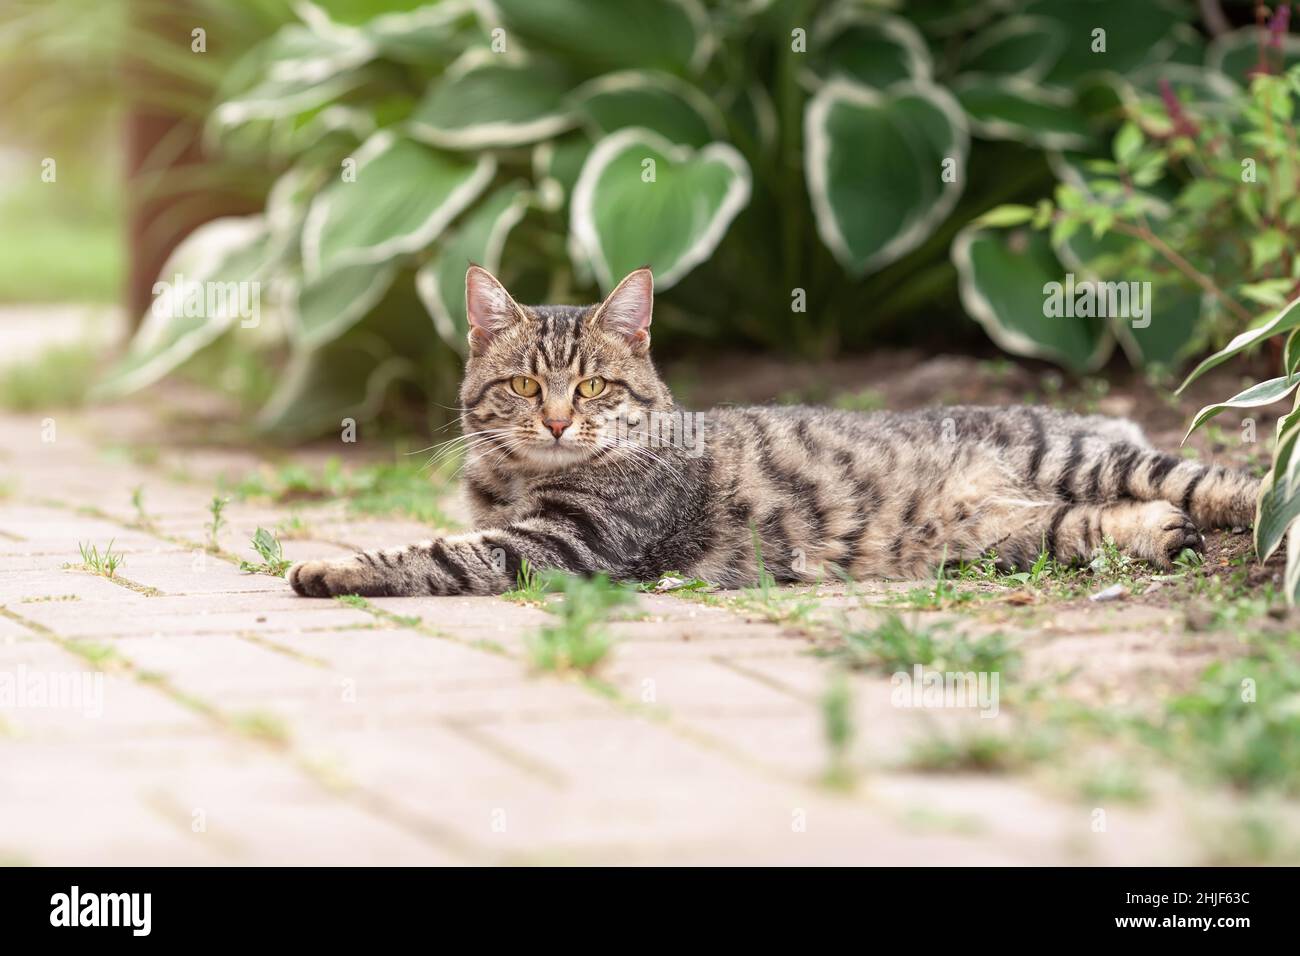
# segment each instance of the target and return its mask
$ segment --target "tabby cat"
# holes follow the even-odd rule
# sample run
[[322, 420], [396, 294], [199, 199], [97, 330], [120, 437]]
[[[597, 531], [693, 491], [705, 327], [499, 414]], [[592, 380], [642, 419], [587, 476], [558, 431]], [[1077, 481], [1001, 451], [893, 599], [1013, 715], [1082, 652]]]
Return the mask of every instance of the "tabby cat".
[[730, 588], [756, 582], [759, 557], [777, 581], [926, 575], [942, 560], [974, 559], [992, 550], [1005, 567], [1026, 567], [1045, 549], [1060, 562], [1086, 561], [1108, 537], [1124, 552], [1166, 569], [1184, 548], [1201, 548], [1200, 527], [1249, 524], [1260, 482], [1245, 474], [1194, 462], [1154, 449], [1132, 421], [1031, 407], [937, 407], [910, 413], [858, 413], [808, 407], [721, 408], [698, 416], [679, 411], [649, 357], [653, 280], [649, 269], [635, 270], [596, 306], [520, 306], [490, 272], [472, 265], [466, 277], [470, 351], [460, 395], [467, 461], [463, 477], [477, 530], [338, 560], [294, 564], [287, 578], [301, 596], [497, 594], [514, 588], [524, 559], [533, 567], [643, 582], [671, 569]]

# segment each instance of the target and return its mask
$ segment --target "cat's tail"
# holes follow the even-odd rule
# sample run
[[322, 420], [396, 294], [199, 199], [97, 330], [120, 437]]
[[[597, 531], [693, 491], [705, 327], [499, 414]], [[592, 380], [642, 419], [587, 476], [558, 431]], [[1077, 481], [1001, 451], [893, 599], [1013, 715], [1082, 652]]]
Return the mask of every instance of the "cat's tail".
[[1200, 528], [1245, 527], [1254, 524], [1257, 503], [1261, 489], [1261, 480], [1245, 472], [1218, 465], [1208, 465], [1158, 451], [1146, 452], [1145, 459], [1135, 462], [1127, 479], [1127, 489], [1132, 496], [1142, 500], [1165, 500], [1180, 507]]

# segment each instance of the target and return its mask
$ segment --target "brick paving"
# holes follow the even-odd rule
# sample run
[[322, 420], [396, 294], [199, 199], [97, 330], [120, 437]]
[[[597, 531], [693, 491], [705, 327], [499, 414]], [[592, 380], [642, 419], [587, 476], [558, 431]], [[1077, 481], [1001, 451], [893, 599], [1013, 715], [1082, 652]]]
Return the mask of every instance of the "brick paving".
[[[624, 863], [997, 864], [1191, 862], [1185, 816], [1166, 805], [1112, 808], [1106, 833], [1093, 832], [1093, 807], [1033, 778], [908, 772], [895, 759], [932, 716], [892, 707], [887, 675], [851, 676], [858, 786], [844, 793], [822, 783], [828, 763], [821, 702], [832, 670], [798, 631], [674, 595], [642, 595], [634, 618], [613, 625], [618, 641], [597, 682], [530, 672], [524, 644], [549, 615], [495, 598], [405, 598], [372, 600], [375, 611], [294, 597], [283, 580], [239, 571], [231, 556], [249, 557], [252, 531], [287, 518], [291, 509], [231, 503], [218, 555], [202, 550], [216, 475], [258, 467], [254, 452], [171, 443], [144, 464], [121, 452], [157, 439], [161, 413], [150, 401], [57, 419], [57, 439], [43, 442], [43, 416], [0, 415], [0, 672], [52, 682], [61, 674], [100, 688], [77, 705], [0, 704], [0, 864], [385, 864]], [[349, 517], [340, 502], [312, 506], [309, 537], [284, 542], [290, 559], [344, 553], [343, 545], [399, 544], [429, 536], [429, 527], [393, 517]], [[126, 558], [114, 581], [76, 569], [79, 543], [109, 544]], [[1086, 657], [1080, 646], [1114, 627], [1067, 620], [1059, 637], [1065, 656]], [[148, 523], [141, 523], [130, 499], [143, 486]]]

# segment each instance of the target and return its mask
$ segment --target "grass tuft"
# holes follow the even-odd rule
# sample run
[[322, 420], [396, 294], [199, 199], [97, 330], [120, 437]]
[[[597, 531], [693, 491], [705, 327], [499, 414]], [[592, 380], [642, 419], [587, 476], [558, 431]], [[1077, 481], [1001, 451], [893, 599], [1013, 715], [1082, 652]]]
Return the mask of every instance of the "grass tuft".
[[84, 543], [79, 543], [79, 548], [82, 560], [81, 568], [110, 579], [114, 577], [118, 569], [126, 563], [123, 554], [112, 552], [113, 540], [111, 540], [102, 553], [96, 545], [88, 545]]
[[612, 611], [633, 602], [633, 592], [613, 583], [603, 574], [588, 578], [569, 575], [551, 574], [545, 577], [545, 587], [556, 595], [546, 604], [546, 609], [557, 617], [555, 623], [543, 627], [527, 645], [533, 666], [540, 671], [575, 671], [590, 674], [604, 659], [614, 643], [606, 628]]
[[282, 578], [292, 563], [284, 557], [281, 543], [273, 532], [259, 526], [251, 542], [251, 546], [263, 559], [261, 564], [241, 560], [239, 567], [241, 571], [249, 573], [260, 573]]

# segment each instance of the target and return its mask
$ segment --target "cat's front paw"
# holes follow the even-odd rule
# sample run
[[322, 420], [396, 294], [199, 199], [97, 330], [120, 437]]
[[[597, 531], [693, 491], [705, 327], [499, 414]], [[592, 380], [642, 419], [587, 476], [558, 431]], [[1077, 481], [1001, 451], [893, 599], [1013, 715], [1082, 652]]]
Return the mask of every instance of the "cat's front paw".
[[373, 569], [354, 558], [340, 561], [313, 560], [298, 562], [289, 568], [286, 577], [296, 593], [305, 597], [330, 597], [340, 595], [377, 596], [388, 592], [380, 588]]

